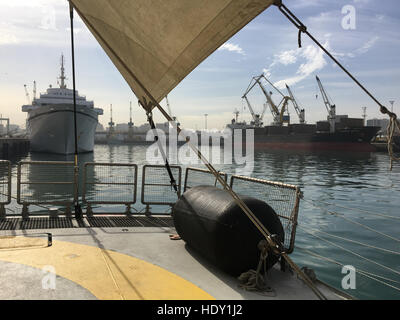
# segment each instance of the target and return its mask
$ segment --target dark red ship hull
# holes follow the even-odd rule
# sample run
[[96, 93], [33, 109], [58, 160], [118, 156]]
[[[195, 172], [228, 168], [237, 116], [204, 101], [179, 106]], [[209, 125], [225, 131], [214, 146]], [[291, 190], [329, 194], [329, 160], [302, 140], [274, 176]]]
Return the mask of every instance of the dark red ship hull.
[[[379, 127], [364, 127], [348, 129], [340, 129], [333, 133], [327, 132], [313, 131], [313, 126], [309, 125], [302, 125], [300, 126], [295, 125], [287, 127], [267, 127], [254, 129], [254, 148], [273, 149], [306, 150], [314, 151], [327, 150], [358, 152], [373, 152], [377, 150], [370, 142], [379, 130]], [[242, 142], [246, 144], [245, 130], [243, 130]], [[305, 132], [309, 130], [312, 132]]]

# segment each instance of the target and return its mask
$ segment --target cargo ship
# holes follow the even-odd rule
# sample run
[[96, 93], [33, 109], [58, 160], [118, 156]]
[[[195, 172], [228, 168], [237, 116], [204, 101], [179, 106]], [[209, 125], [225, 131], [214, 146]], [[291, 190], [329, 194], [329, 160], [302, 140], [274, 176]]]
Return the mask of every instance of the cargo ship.
[[[342, 128], [338, 128], [333, 133], [326, 129], [328, 122], [321, 121], [316, 124], [291, 124], [287, 126], [274, 126], [256, 127], [246, 126], [246, 129], [254, 129], [254, 146], [275, 149], [291, 149], [314, 150], [342, 150], [371, 152], [375, 151], [375, 147], [370, 142], [379, 130], [377, 127], [367, 127], [359, 125], [350, 126], [345, 124], [353, 122], [355, 124], [363, 121], [363, 119], [341, 118], [342, 121], [337, 124]], [[227, 126], [232, 129], [243, 129], [242, 125], [238, 126], [234, 123]], [[245, 142], [245, 131], [243, 131], [243, 142]]]
[[[336, 106], [331, 103], [318, 77], [316, 77], [321, 90], [323, 99], [328, 111], [328, 116], [326, 121], [320, 121], [315, 124], [305, 124], [305, 111], [299, 107], [293, 94], [287, 85], [289, 96], [283, 95], [279, 90], [274, 87], [283, 97], [281, 103], [277, 106], [272, 100], [271, 96], [271, 92], [268, 92], [261, 81], [263, 79], [272, 85], [266, 77], [263, 75], [252, 79], [254, 82], [253, 86], [249, 85], [248, 89], [243, 96], [253, 117], [253, 121], [249, 124], [238, 121], [238, 112], [235, 112], [236, 116], [227, 127], [232, 130], [241, 129], [254, 129], [254, 147], [259, 148], [281, 149], [322, 150], [342, 150], [366, 152], [371, 152], [375, 151], [375, 147], [370, 143], [380, 129], [380, 127], [370, 126], [364, 126], [365, 119], [361, 118], [351, 118], [347, 115], [336, 115]], [[255, 114], [246, 94], [258, 84], [267, 98], [267, 102], [261, 115]], [[290, 117], [287, 113], [288, 102], [292, 102], [300, 121], [298, 124], [290, 124]], [[262, 119], [268, 104], [272, 112], [274, 120], [272, 124], [268, 126], [263, 126]], [[242, 130], [242, 142], [246, 144], [246, 131]]]

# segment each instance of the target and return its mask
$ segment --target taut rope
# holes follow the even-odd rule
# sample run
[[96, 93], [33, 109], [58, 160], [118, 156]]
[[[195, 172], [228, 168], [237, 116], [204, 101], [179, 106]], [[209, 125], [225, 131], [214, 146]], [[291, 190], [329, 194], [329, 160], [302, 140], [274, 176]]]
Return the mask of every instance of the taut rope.
[[377, 103], [380, 108], [380, 112], [383, 114], [387, 114], [390, 118], [390, 124], [388, 130], [388, 151], [390, 158], [390, 170], [392, 170], [393, 161], [400, 161], [400, 158], [396, 158], [393, 153], [393, 138], [396, 128], [400, 130], [400, 122], [397, 118], [397, 116], [395, 113], [391, 112], [382, 104], [354, 77], [332, 54], [317, 40], [308, 32], [307, 28], [282, 2], [282, 0], [275, 0], [274, 5], [276, 5], [283, 14], [290, 21], [298, 28], [299, 32], [298, 39], [298, 44], [301, 48], [301, 34], [303, 33], [309, 36], [310, 39], [322, 50], [353, 80], [373, 101]]

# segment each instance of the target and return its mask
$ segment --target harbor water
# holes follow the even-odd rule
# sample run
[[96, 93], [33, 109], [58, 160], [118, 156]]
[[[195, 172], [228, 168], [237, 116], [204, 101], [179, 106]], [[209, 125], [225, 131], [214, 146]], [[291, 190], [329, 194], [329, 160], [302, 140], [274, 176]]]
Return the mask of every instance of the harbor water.
[[[343, 291], [342, 284], [349, 273], [348, 268], [343, 270], [342, 265], [354, 267], [358, 272], [355, 281], [355, 289], [346, 289], [347, 293], [359, 299], [400, 299], [400, 207], [400, 164], [394, 164], [393, 170], [389, 172], [389, 159], [386, 153], [319, 153], [255, 150], [252, 177], [260, 178], [299, 186], [304, 194], [300, 207], [295, 249], [291, 256], [297, 264], [314, 269], [318, 278]], [[80, 164], [87, 162], [135, 163], [140, 167], [148, 163], [145, 156], [149, 146], [117, 145], [95, 145], [94, 152], [80, 155]], [[20, 159], [14, 159], [12, 168], [13, 184], [16, 182], [17, 161], [72, 161], [73, 157], [31, 153]], [[235, 174], [236, 164], [220, 165], [215, 167], [229, 174]], [[9, 206], [10, 212], [20, 210], [20, 206], [14, 202]], [[16, 186], [12, 185], [13, 196], [16, 197]]]

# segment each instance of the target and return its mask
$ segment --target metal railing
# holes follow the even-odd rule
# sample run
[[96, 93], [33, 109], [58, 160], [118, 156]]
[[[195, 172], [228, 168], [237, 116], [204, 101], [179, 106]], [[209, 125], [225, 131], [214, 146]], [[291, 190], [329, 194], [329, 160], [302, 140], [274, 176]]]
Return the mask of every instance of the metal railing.
[[[66, 215], [71, 214], [71, 206], [78, 200], [78, 168], [71, 162], [33, 161], [23, 161], [18, 164], [17, 185], [17, 203], [23, 205], [22, 216], [26, 218], [28, 214], [28, 206], [45, 204], [66, 206]], [[138, 174], [138, 168], [137, 164], [119, 163], [98, 163], [93, 162], [84, 164], [82, 199], [87, 208], [87, 215], [93, 214], [92, 205], [126, 205], [126, 214], [130, 214], [131, 206], [137, 202]], [[253, 178], [234, 175], [230, 180], [230, 187], [237, 193], [262, 200], [272, 207], [281, 220], [285, 233], [284, 245], [287, 253], [291, 253], [294, 248], [295, 237], [301, 192], [297, 186]], [[171, 166], [171, 170], [177, 184], [178, 189], [177, 193], [172, 189], [167, 169], [162, 165], [145, 165], [142, 170], [141, 193], [141, 201], [146, 207], [146, 214], [151, 214], [149, 205], [173, 206], [181, 195], [182, 183], [182, 168], [178, 166]], [[208, 170], [197, 168], [186, 168], [183, 191], [199, 185], [211, 185], [222, 187]], [[9, 161], [0, 161], [0, 218], [5, 210], [4, 205], [11, 202], [11, 170]], [[227, 173], [220, 172], [221, 177], [227, 182]]]
[[29, 214], [28, 209], [29, 205], [60, 205], [66, 207], [66, 215], [71, 215], [71, 207], [75, 202], [77, 198], [77, 169], [72, 162], [40, 161], [23, 161], [18, 164], [17, 181], [17, 203], [23, 205], [22, 216], [26, 218]]
[[230, 186], [234, 191], [240, 195], [250, 196], [266, 202], [277, 214], [281, 221], [285, 233], [284, 246], [287, 253], [293, 252], [294, 248], [296, 230], [301, 193], [300, 188], [296, 186], [287, 184], [260, 179], [233, 175], [230, 181]]
[[83, 182], [83, 189], [82, 198], [83, 202], [87, 207], [87, 215], [93, 215], [92, 205], [96, 204], [105, 204], [116, 205], [121, 204], [126, 206], [126, 214], [130, 214], [131, 206], [136, 203], [137, 189], [137, 178], [138, 168], [136, 164], [118, 163], [85, 163], [84, 167]]
[[170, 179], [166, 167], [162, 165], [143, 165], [142, 182], [141, 202], [147, 206], [152, 205], [166, 205], [173, 206], [181, 195], [181, 180], [182, 170], [180, 166], [170, 166], [170, 167], [178, 188], [177, 194], [171, 186]]
[[[204, 169], [190, 167], [186, 169], [186, 171], [184, 185], [184, 192], [193, 187], [201, 185], [209, 185], [213, 186], [222, 187], [222, 186], [217, 180], [213, 174], [208, 170]], [[219, 172], [220, 176], [225, 180], [225, 183], [227, 180], [227, 174], [222, 172]]]
[[7, 160], [0, 160], [0, 218], [4, 218], [6, 215], [5, 205], [10, 204], [11, 202], [11, 162]]

